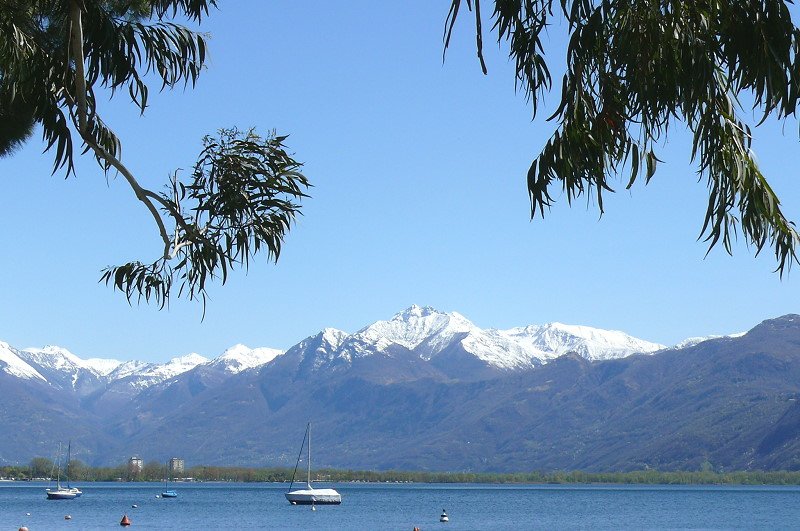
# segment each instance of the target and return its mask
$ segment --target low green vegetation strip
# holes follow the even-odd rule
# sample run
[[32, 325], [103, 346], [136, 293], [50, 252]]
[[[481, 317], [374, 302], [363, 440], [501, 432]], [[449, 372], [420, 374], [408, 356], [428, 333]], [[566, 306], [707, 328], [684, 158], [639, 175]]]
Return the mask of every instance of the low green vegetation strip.
[[[711, 471], [676, 471], [668, 472], [652, 470], [623, 472], [586, 473], [581, 471], [561, 472], [490, 473], [452, 472], [366, 471], [323, 469], [315, 472], [315, 481], [350, 482], [444, 483], [537, 484], [664, 484], [687, 485], [719, 484], [732, 485], [800, 485], [800, 471], [744, 471], [723, 473]], [[186, 469], [181, 475], [183, 480], [208, 481], [263, 482], [287, 482], [291, 480], [292, 468], [260, 468], [196, 466]], [[70, 467], [69, 477], [74, 481], [162, 481], [165, 474], [163, 463], [148, 463], [140, 470], [130, 470], [127, 466], [109, 467], [89, 467], [74, 461]], [[0, 478], [19, 480], [44, 479], [51, 477], [51, 469], [43, 469], [43, 463], [34, 461], [27, 466], [0, 466]]]

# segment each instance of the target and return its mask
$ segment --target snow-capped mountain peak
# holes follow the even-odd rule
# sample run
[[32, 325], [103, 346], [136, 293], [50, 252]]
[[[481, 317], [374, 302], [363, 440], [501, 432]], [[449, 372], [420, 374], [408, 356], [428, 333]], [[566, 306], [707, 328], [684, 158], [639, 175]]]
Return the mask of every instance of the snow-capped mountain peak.
[[108, 381], [124, 381], [132, 388], [140, 390], [150, 387], [189, 371], [202, 364], [209, 363], [208, 359], [196, 353], [191, 353], [186, 355], [173, 358], [164, 364], [150, 363], [138, 361], [133, 361], [122, 363], [109, 374]]
[[94, 358], [83, 360], [65, 348], [53, 345], [47, 345], [42, 348], [27, 348], [20, 351], [20, 355], [29, 361], [46, 368], [64, 372], [71, 372], [76, 373], [81, 370], [85, 370], [97, 376], [106, 376], [123, 363], [119, 360]]
[[557, 322], [553, 322], [542, 325], [532, 325], [500, 331], [501, 334], [514, 339], [524, 345], [540, 353], [540, 358], [544, 361], [555, 358], [570, 352], [575, 352], [588, 360], [600, 360], [624, 357], [636, 353], [651, 353], [666, 348], [662, 345], [641, 340], [619, 331], [598, 329], [586, 326], [565, 324]]
[[182, 373], [192, 369], [201, 364], [206, 363], [210, 360], [196, 353], [190, 353], [183, 356], [172, 358], [167, 364], [160, 366], [172, 371], [177, 371], [176, 374]]
[[[425, 362], [449, 353], [461, 351], [476, 358], [488, 366], [505, 371], [533, 367], [570, 352], [575, 352], [590, 361], [623, 357], [636, 353], [650, 353], [663, 349], [663, 345], [637, 339], [622, 332], [603, 330], [585, 326], [571, 325], [555, 322], [542, 325], [530, 325], [509, 330], [481, 329], [457, 312], [443, 312], [428, 306], [413, 305], [387, 320], [377, 321], [349, 336], [341, 332], [324, 331], [317, 348], [315, 366], [324, 367], [338, 359], [349, 364], [355, 359], [377, 354], [391, 355], [393, 345], [415, 352]], [[459, 363], [442, 359], [440, 363]]]
[[294, 359], [299, 361], [303, 371], [313, 372], [324, 370], [333, 366], [349, 366], [351, 358], [346, 348], [346, 344], [352, 336], [340, 330], [332, 328], [326, 328], [316, 334], [304, 339], [292, 347], [285, 353], [285, 357], [290, 360]]
[[173, 358], [165, 364], [157, 364], [151, 363], [141, 366], [138, 370], [134, 370], [130, 375], [139, 378], [141, 387], [146, 387], [154, 383], [160, 382], [186, 372], [201, 364], [208, 363], [208, 359], [196, 353], [191, 353], [180, 357]]
[[393, 343], [418, 352], [423, 359], [427, 359], [458, 337], [478, 328], [464, 317], [456, 312], [446, 313], [431, 308], [413, 305], [409, 308], [397, 314], [388, 321], [377, 321], [353, 335], [359, 340], [368, 343], [376, 343], [382, 346], [381, 350]]
[[17, 351], [11, 347], [8, 343], [0, 342], [0, 363], [6, 364], [1, 370], [15, 377], [26, 379], [39, 379], [46, 382], [46, 379], [37, 371], [17, 355]]
[[209, 364], [213, 366], [221, 366], [227, 373], [236, 374], [245, 370], [263, 365], [267, 363], [283, 353], [281, 350], [263, 347], [252, 349], [242, 344], [238, 344], [229, 348], [220, 356], [215, 359]]
[[[636, 353], [652, 353], [666, 347], [637, 339], [622, 332], [554, 322], [542, 325], [531, 325], [505, 330], [480, 328], [458, 312], [444, 312], [428, 306], [413, 305], [388, 319], [377, 321], [351, 335], [329, 327], [290, 348], [290, 359], [301, 355], [303, 370], [341, 371], [370, 356], [383, 356], [396, 359], [404, 367], [412, 367], [415, 359], [431, 365], [421, 371], [439, 371], [457, 378], [468, 378], [472, 367], [482, 367], [483, 375], [535, 367], [572, 351], [589, 360], [600, 360], [624, 357]], [[26, 378], [39, 378], [57, 386], [69, 386], [85, 394], [118, 381], [131, 390], [141, 390], [176, 377], [199, 366], [230, 375], [265, 365], [284, 354], [281, 350], [269, 348], [252, 348], [238, 343], [213, 360], [194, 354], [174, 358], [164, 364], [95, 359], [83, 360], [65, 349], [53, 346], [16, 351], [7, 346], [0, 349], [0, 365], [4, 371]], [[360, 365], [373, 371], [377, 364]]]
[[321, 343], [329, 350], [337, 350], [349, 335], [347, 333], [337, 329], [331, 328], [325, 328], [320, 334]]
[[68, 350], [61, 347], [48, 345], [40, 349], [34, 348], [27, 348], [20, 351], [20, 355], [25, 357], [27, 361], [36, 363], [40, 366], [63, 371], [68, 370], [73, 371], [79, 368], [85, 368], [83, 361]]
[[136, 360], [124, 362], [115, 368], [107, 377], [111, 380], [120, 380], [146, 370], [154, 365], [153, 364]]
[[432, 315], [440, 315], [444, 313], [429, 306], [422, 307], [415, 304], [398, 313], [393, 316], [392, 320], [408, 320], [416, 318], [423, 318]]

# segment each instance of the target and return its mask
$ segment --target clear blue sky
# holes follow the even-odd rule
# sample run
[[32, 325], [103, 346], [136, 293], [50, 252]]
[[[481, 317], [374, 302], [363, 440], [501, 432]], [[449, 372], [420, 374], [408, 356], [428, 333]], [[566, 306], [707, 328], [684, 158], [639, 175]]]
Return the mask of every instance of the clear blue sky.
[[[621, 330], [644, 339], [670, 344], [689, 336], [742, 331], [769, 317], [800, 311], [800, 269], [779, 280], [770, 251], [755, 259], [742, 241], [731, 258], [720, 247], [704, 259], [706, 245], [697, 241], [708, 193], [689, 162], [689, 141], [678, 129], [660, 154], [664, 161], [652, 183], [610, 196], [602, 219], [592, 202], [579, 201], [570, 208], [562, 196], [546, 218], [530, 221], [524, 173], [555, 126], [540, 117], [531, 122], [529, 105], [514, 88], [513, 65], [490, 36], [485, 37], [489, 76], [483, 76], [475, 57], [473, 29], [464, 16], [443, 65], [442, 30], [449, 2], [279, 2], [222, 2], [200, 28], [212, 34], [209, 67], [194, 90], [153, 93], [150, 109], [141, 118], [122, 95], [100, 109], [124, 142], [123, 160], [145, 184], [158, 189], [173, 169], [191, 167], [203, 135], [226, 125], [291, 134], [288, 143], [315, 186], [276, 266], [262, 260], [248, 272], [236, 272], [225, 287], [213, 284], [204, 321], [201, 305], [174, 299], [168, 310], [128, 304], [124, 298], [98, 282], [102, 267], [135, 259], [153, 260], [161, 248], [154, 222], [121, 178], [107, 180], [89, 157], [82, 157], [76, 179], [49, 175], [52, 161], [38, 135], [13, 157], [0, 160], [3, 190], [0, 196], [2, 266], [0, 280], [0, 339], [20, 348], [56, 343], [80, 356], [163, 361], [192, 351], [212, 358], [233, 344], [286, 348], [327, 326], [351, 332], [415, 303], [461, 313], [480, 326], [502, 328], [555, 321]], [[790, 219], [800, 220], [797, 123], [784, 129], [772, 123], [758, 128], [755, 150]], [[562, 46], [556, 27], [553, 36], [556, 50]], [[553, 55], [554, 70], [563, 58]]]

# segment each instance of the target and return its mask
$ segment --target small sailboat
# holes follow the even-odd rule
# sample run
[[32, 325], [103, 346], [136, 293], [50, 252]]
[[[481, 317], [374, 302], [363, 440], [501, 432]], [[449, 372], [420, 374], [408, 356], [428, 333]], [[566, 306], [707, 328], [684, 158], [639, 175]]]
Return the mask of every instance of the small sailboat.
[[169, 462], [165, 466], [165, 473], [164, 490], [161, 494], [161, 498], [175, 498], [179, 495], [175, 490], [169, 489]]
[[66, 487], [60, 483], [60, 476], [61, 468], [60, 464], [61, 454], [61, 447], [59, 444], [59, 452], [57, 460], [57, 472], [56, 489], [46, 489], [47, 499], [74, 499], [82, 495], [82, 491], [75, 487], [71, 487], [69, 480], [69, 467], [71, 459], [71, 440], [68, 446], [68, 453], [65, 471], [65, 475]]
[[[323, 505], [327, 504], [332, 505], [336, 505], [341, 504], [341, 495], [334, 489], [316, 489], [312, 488], [310, 479], [311, 465], [311, 438], [310, 423], [309, 421], [297, 460], [289, 490], [285, 495], [288, 501], [293, 505], [313, 505]], [[302, 455], [303, 447], [307, 443], [307, 480], [306, 487], [300, 489], [292, 490], [297, 470]]]

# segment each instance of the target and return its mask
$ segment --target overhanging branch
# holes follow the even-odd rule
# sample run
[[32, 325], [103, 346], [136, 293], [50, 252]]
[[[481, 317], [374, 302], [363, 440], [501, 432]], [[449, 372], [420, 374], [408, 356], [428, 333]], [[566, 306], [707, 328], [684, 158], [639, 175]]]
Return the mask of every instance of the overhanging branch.
[[126, 180], [133, 190], [135, 195], [140, 201], [144, 203], [152, 215], [158, 227], [160, 235], [165, 246], [164, 253], [165, 258], [170, 258], [170, 248], [172, 244], [161, 216], [151, 199], [155, 199], [165, 206], [169, 208], [162, 198], [153, 192], [142, 187], [130, 171], [116, 158], [111, 155], [89, 137], [85, 135], [81, 135], [83, 140], [94, 152], [99, 157], [115, 168]]

